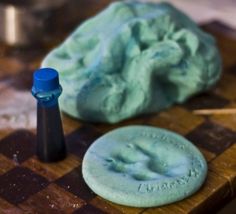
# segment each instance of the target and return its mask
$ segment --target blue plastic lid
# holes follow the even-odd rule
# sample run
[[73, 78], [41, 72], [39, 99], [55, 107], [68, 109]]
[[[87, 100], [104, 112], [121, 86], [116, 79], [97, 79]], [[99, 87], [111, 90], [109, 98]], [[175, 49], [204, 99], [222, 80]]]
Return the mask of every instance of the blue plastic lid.
[[38, 91], [42, 91], [45, 92], [54, 90], [58, 89], [59, 85], [59, 78], [58, 73], [55, 69], [51, 68], [42, 68], [35, 71], [33, 77], [33, 85], [34, 89]]

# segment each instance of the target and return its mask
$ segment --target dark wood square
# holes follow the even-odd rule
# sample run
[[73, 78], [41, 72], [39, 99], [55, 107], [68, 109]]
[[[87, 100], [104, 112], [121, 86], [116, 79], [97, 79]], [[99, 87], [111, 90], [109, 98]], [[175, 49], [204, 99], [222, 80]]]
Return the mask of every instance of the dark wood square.
[[35, 154], [35, 145], [36, 139], [34, 134], [29, 131], [25, 130], [20, 130], [11, 134], [0, 141], [0, 152], [9, 158], [14, 160], [16, 162], [21, 163], [23, 162]]
[[233, 74], [234, 75], [236, 75], [236, 64], [234, 64], [230, 66], [227, 70], [229, 72]]
[[97, 138], [101, 136], [101, 132], [100, 134], [93, 126], [87, 125], [83, 125], [83, 126], [71, 133], [66, 137], [67, 147], [68, 147], [68, 151], [78, 156], [82, 159], [84, 155], [89, 147]]
[[85, 202], [76, 196], [67, 191], [55, 184], [50, 184], [50, 185], [46, 187], [46, 188], [30, 197], [29, 198], [29, 199], [18, 205], [21, 209], [25, 211], [25, 213], [51, 214], [66, 213], [72, 213], [74, 210], [79, 209], [86, 204]]
[[95, 195], [89, 188], [84, 181], [83, 177], [82, 176], [82, 171], [81, 166], [80, 166], [76, 168], [69, 173], [55, 181], [55, 183], [74, 194], [87, 201], [88, 201], [94, 198], [95, 196]]
[[212, 93], [203, 93], [189, 99], [184, 105], [187, 108], [191, 110], [202, 109], [220, 108], [222, 108], [229, 104], [230, 101], [220, 96], [216, 95]]
[[0, 177], [0, 196], [9, 202], [13, 204], [17, 204], [25, 200], [32, 195], [46, 187], [48, 185], [48, 181], [44, 178], [36, 174], [30, 170], [26, 168], [22, 167], [16, 167], [1, 176]]
[[236, 132], [234, 132], [229, 129], [223, 127], [218, 124], [208, 121], [207, 121], [195, 128], [193, 131], [186, 135], [187, 138], [195, 144], [212, 152], [216, 154], [220, 154], [234, 143], [236, 142]]
[[77, 210], [72, 213], [74, 214], [103, 214], [107, 213], [89, 204], [86, 205], [82, 207], [83, 208]]

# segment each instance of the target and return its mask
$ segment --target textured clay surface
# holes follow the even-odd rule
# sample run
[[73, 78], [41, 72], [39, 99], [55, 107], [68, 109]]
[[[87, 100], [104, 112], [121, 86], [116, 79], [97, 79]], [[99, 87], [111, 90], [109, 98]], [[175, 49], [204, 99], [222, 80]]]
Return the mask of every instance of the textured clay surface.
[[61, 109], [73, 117], [89, 121], [114, 123], [144, 113], [156, 112], [168, 107], [175, 103], [181, 103], [191, 96], [208, 89], [219, 79], [221, 68], [220, 56], [213, 37], [201, 30], [196, 24], [180, 11], [168, 4], [164, 3], [158, 4], [131, 2], [121, 2], [114, 2], [107, 8], [96, 16], [86, 21], [73, 32], [61, 45], [50, 52], [42, 63], [42, 67], [52, 67], [60, 71], [60, 81], [64, 90], [61, 97]]
[[113, 202], [125, 205], [139, 207], [149, 207], [163, 205], [180, 200], [192, 194], [198, 190], [204, 181], [207, 173], [207, 166], [204, 158], [197, 148], [187, 140], [181, 136], [167, 130], [144, 126], [130, 126], [117, 129], [106, 134], [94, 142], [85, 155], [82, 167], [83, 177], [90, 188], [97, 194]]

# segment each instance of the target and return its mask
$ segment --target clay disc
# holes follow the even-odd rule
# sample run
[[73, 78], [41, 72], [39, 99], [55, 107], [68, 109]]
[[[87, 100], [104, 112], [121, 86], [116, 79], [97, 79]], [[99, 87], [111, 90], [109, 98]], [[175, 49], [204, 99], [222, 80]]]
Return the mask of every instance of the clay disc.
[[207, 172], [207, 165], [205, 159], [197, 148], [190, 142], [178, 134], [163, 129], [146, 126], [129, 126], [114, 130], [104, 135], [95, 141], [90, 147], [85, 155], [82, 166], [82, 171], [84, 179], [87, 184], [95, 193], [112, 202], [124, 205], [138, 207], [152, 207], [171, 203], [185, 198], [191, 195], [199, 189], [205, 180]]

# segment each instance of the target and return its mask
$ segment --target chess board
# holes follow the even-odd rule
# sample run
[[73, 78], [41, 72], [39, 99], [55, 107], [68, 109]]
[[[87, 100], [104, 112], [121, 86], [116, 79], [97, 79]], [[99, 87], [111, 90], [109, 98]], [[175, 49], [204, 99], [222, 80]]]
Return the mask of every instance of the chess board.
[[[104, 213], [115, 214], [123, 213], [132, 214], [141, 213], [145, 214], [164, 213], [201, 213], [212, 212], [224, 205], [236, 195], [236, 115], [222, 115], [202, 116], [194, 115], [191, 111], [196, 109], [225, 108], [236, 107], [236, 41], [221, 33], [217, 27], [217, 32], [214, 24], [204, 28], [216, 35], [224, 63], [224, 71], [221, 79], [217, 86], [210, 91], [194, 97], [182, 105], [176, 105], [160, 113], [142, 116], [113, 125], [88, 123], [75, 120], [63, 114], [63, 122], [68, 152], [67, 158], [61, 162], [46, 164], [38, 161], [35, 155], [35, 128], [16, 129], [12, 128], [0, 128], [0, 213], [15, 214], [30, 213], [49, 214], [53, 213], [57, 214], [64, 213], [100, 214]], [[93, 193], [86, 185], [82, 177], [81, 170], [82, 159], [89, 146], [100, 136], [110, 130], [132, 124], [142, 124], [165, 128], [176, 132], [184, 136], [195, 144], [207, 159], [209, 169], [206, 181], [202, 188], [194, 195], [179, 202], [157, 208], [134, 208], [118, 205], [105, 200]], [[50, 47], [42, 47], [32, 50], [10, 49], [1, 43], [0, 48], [0, 82], [7, 79], [13, 80], [8, 86], [20, 91], [30, 91], [32, 71], [37, 68], [42, 58]], [[5, 92], [1, 89], [0, 94]]]

